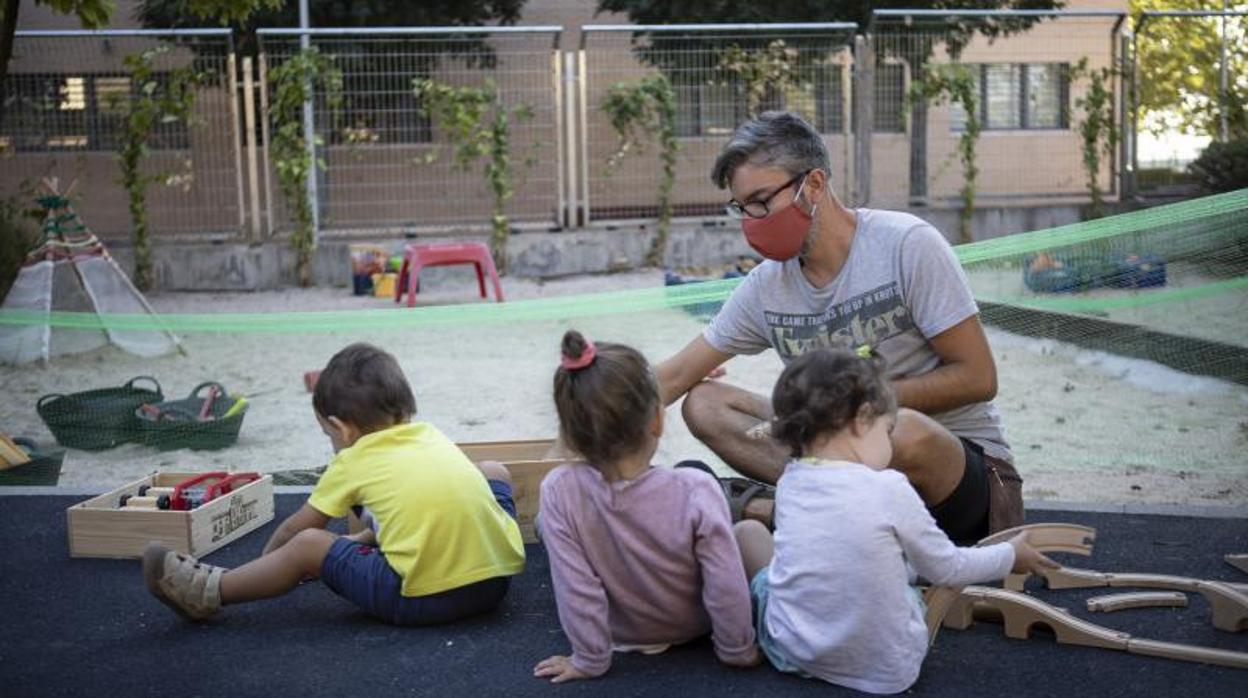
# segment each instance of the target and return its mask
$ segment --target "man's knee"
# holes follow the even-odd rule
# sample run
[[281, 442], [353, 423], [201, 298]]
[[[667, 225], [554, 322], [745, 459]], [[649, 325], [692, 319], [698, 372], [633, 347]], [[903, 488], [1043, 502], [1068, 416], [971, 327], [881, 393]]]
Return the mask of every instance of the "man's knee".
[[941, 459], [941, 455], [957, 444], [957, 439], [941, 425], [930, 418], [910, 409], [902, 408], [898, 413], [893, 435], [893, 462], [901, 470], [921, 470], [926, 466], [936, 467]]
[[698, 383], [685, 396], [682, 406], [682, 415], [685, 422], [692, 435], [699, 440], [704, 440], [716, 431], [717, 414], [723, 409], [723, 401], [716, 400], [714, 396], [717, 386], [707, 383]]

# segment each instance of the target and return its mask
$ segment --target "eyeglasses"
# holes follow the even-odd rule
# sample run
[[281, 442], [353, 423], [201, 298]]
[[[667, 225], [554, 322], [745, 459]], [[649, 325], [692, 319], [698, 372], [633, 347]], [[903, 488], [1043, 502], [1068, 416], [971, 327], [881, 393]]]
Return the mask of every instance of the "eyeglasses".
[[733, 199], [726, 203], [725, 210], [729, 216], [737, 220], [748, 218], [760, 219], [769, 215], [770, 211], [769, 205], [772, 200], [782, 192], [802, 180], [811, 170], [807, 170], [789, 180], [764, 199], [750, 202], [743, 204]]

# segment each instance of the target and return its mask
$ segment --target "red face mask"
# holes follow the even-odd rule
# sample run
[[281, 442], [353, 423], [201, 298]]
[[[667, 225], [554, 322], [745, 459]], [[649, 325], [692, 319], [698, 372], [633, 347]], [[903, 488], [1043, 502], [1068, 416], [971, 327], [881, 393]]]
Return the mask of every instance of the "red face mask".
[[805, 240], [811, 228], [815, 207], [809, 214], [797, 203], [804, 185], [804, 180], [790, 205], [761, 219], [746, 218], [742, 220], [742, 228], [749, 245], [765, 258], [782, 262], [797, 256], [801, 251]]

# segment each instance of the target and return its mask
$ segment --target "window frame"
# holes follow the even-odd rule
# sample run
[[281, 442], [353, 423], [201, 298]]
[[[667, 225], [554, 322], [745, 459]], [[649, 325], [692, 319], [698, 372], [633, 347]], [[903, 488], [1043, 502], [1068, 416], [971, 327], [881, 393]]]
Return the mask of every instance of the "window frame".
[[[1069, 131], [1071, 126], [1070, 89], [1070, 63], [1060, 61], [1041, 63], [973, 63], [979, 96], [978, 108], [981, 132], [1039, 131]], [[1004, 66], [1019, 67], [1015, 74], [1019, 82], [1018, 96], [1019, 120], [1018, 126], [993, 126], [989, 118], [988, 91], [988, 69], [994, 66]], [[1029, 78], [1031, 69], [1040, 66], [1058, 66], [1058, 114], [1057, 125], [1032, 126], [1033, 115], [1030, 106], [1031, 87]], [[961, 132], [965, 130], [963, 125], [953, 123], [951, 119], [950, 132]], [[951, 110], [960, 110], [960, 105], [951, 105]]]

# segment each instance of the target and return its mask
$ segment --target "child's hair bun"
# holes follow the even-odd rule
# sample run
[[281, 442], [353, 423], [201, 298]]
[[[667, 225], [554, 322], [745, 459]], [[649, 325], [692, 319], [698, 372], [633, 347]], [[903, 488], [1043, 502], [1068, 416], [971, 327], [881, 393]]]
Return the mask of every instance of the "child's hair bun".
[[570, 330], [565, 333], [562, 340], [561, 349], [562, 356], [572, 360], [577, 360], [581, 358], [588, 344], [586, 338], [578, 331], [574, 330]]

